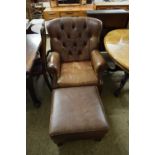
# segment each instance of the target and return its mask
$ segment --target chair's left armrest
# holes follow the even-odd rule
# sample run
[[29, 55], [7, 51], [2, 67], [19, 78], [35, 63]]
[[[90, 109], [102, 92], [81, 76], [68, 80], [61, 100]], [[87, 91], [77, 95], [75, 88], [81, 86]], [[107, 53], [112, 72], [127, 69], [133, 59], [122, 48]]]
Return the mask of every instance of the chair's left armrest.
[[60, 55], [56, 52], [51, 52], [48, 57], [47, 59], [47, 63], [48, 71], [52, 73], [52, 75], [53, 73], [55, 77], [56, 75], [57, 79], [60, 75]]
[[94, 71], [98, 74], [105, 69], [106, 65], [106, 62], [101, 54], [98, 50], [93, 50], [91, 53], [91, 57], [92, 65], [94, 69]]

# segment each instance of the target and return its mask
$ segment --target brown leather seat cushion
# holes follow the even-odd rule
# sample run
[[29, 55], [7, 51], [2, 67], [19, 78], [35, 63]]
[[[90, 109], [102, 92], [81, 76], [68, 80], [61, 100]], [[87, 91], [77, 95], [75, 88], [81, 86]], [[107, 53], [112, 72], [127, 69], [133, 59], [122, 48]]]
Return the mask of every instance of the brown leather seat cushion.
[[65, 140], [76, 139], [83, 138], [81, 139], [90, 138], [102, 138], [107, 131], [108, 129], [108, 123], [107, 123], [103, 109], [103, 106], [96, 86], [84, 86], [86, 87], [82, 87], [62, 88], [53, 90], [52, 99], [52, 106], [50, 120], [50, 127], [49, 132], [52, 139], [57, 143], [64, 142]]
[[93, 85], [98, 83], [97, 77], [95, 73], [91, 64], [91, 61], [84, 61], [80, 62], [76, 62], [62, 63], [61, 66], [61, 75], [58, 80], [58, 85], [61, 87], [79, 86], [89, 85]]

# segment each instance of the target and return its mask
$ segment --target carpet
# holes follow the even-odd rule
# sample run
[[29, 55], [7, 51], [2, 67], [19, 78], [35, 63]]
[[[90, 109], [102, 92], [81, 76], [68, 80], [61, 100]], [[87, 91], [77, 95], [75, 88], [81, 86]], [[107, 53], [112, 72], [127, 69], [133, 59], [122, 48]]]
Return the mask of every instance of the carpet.
[[51, 104], [50, 106], [51, 98], [51, 94], [47, 87], [43, 77], [41, 77], [35, 82], [35, 86], [37, 94], [42, 103], [41, 107], [38, 109], [34, 107], [28, 92], [27, 91], [26, 98], [27, 98], [26, 105], [26, 140], [27, 138], [26, 145], [27, 155], [129, 155], [129, 129], [128, 131], [129, 124], [129, 83], [127, 82], [124, 88], [123, 88], [119, 97], [114, 97], [113, 92], [118, 86], [121, 79], [123, 75], [123, 72], [119, 71], [114, 73], [106, 73], [103, 78], [104, 78], [104, 84], [102, 94], [101, 96], [108, 122], [110, 127], [109, 131], [101, 141], [99, 142], [91, 140], [82, 140], [71, 142], [66, 143], [62, 146], [60, 148], [55, 144], [53, 142], [50, 138], [48, 132]]

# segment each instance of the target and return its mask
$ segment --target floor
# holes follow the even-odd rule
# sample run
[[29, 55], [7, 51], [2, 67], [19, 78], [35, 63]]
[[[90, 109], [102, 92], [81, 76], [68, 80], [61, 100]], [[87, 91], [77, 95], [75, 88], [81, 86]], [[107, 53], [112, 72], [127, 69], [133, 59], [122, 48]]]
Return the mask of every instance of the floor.
[[102, 141], [98, 142], [91, 140], [82, 140], [71, 142], [66, 143], [62, 146], [60, 148], [56, 145], [53, 142], [50, 138], [48, 132], [50, 112], [50, 108], [51, 94], [47, 87], [43, 77], [40, 77], [35, 83], [37, 94], [43, 105], [37, 110], [33, 105], [31, 99], [27, 91], [26, 95], [27, 99], [26, 111], [27, 117], [26, 116], [27, 128], [27, 155], [129, 155], [129, 133], [128, 129], [129, 125], [129, 83], [127, 82], [121, 93], [119, 97], [114, 97], [113, 92], [118, 86], [121, 78], [124, 72], [119, 71], [114, 73], [105, 73], [103, 77], [104, 81], [103, 91], [101, 96], [107, 117], [110, 126], [110, 130], [102, 140]]

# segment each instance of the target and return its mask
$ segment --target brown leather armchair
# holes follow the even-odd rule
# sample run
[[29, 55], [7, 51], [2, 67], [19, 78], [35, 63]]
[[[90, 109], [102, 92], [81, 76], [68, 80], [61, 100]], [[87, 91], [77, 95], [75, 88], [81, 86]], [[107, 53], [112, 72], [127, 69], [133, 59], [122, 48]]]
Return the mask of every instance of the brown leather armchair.
[[90, 85], [94, 85], [101, 86], [102, 82], [102, 78], [101, 75], [103, 70], [105, 66], [105, 62], [99, 51], [97, 50], [101, 31], [102, 27], [102, 22], [98, 19], [87, 17], [66, 17], [62, 18], [58, 18], [50, 21], [47, 27], [48, 32], [50, 37], [51, 48], [52, 52], [48, 55], [48, 71], [51, 76], [52, 80], [52, 88], [65, 87], [81, 86]]

